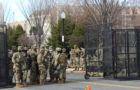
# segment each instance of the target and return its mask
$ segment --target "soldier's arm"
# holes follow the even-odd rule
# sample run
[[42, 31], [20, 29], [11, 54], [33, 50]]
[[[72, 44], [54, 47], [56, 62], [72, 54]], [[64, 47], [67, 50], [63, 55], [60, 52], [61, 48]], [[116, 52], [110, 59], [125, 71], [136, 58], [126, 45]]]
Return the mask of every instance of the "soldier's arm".
[[37, 63], [40, 64], [41, 64], [42, 60], [42, 58], [40, 54], [37, 58]]
[[15, 53], [14, 55], [13, 53], [12, 59], [12, 63], [15, 63], [13, 64], [17, 63], [16, 59], [17, 57], [17, 53]]

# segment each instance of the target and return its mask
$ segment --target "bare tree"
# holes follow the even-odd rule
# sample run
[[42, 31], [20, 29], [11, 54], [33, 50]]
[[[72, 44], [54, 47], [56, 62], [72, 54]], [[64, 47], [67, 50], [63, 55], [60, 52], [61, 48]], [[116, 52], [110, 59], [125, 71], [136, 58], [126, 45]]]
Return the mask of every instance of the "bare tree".
[[11, 11], [7, 2], [5, 1], [2, 3], [0, 3], [0, 23], [5, 24], [6, 24], [6, 22], [10, 21], [11, 18], [10, 17]]
[[[23, 5], [22, 3], [24, 2], [21, 1], [21, 9], [24, 16], [27, 20], [29, 25], [30, 25], [31, 29], [33, 27], [37, 28], [36, 29], [32, 31], [37, 32], [32, 34], [34, 34], [34, 38], [36, 42], [36, 44], [38, 48], [39, 49], [40, 49], [40, 45], [41, 45], [43, 40], [45, 39], [46, 35], [45, 31], [44, 33], [44, 28], [45, 24], [49, 22], [49, 19], [48, 19], [50, 16], [50, 8], [53, 2], [53, 0], [28, 0], [28, 4], [27, 5]], [[47, 30], [46, 31], [47, 33]]]
[[123, 9], [126, 4], [126, 0], [122, 0], [120, 3], [120, 0], [84, 0], [83, 5], [85, 5], [84, 9], [88, 11], [89, 12], [91, 16], [90, 18], [94, 21], [95, 21], [96, 24], [106, 23], [110, 23], [114, 24], [114, 23], [116, 20], [117, 16], [119, 16], [119, 13], [120, 15], [122, 9]]
[[18, 43], [23, 46], [30, 47], [34, 44], [33, 43], [31, 39], [32, 38], [27, 37], [26, 33], [22, 35], [18, 38]]

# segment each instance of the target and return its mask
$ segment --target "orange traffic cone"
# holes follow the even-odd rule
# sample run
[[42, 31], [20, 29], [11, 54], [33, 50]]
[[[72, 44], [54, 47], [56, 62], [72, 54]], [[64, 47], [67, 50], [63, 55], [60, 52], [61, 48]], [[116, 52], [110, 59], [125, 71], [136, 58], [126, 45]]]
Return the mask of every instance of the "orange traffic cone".
[[87, 90], [91, 90], [91, 86], [87, 86], [86, 89]]

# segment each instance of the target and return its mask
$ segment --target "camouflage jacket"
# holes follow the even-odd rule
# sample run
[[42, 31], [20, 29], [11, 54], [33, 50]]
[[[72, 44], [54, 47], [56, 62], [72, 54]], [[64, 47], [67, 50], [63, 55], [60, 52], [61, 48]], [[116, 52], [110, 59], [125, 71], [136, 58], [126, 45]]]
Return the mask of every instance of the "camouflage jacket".
[[45, 58], [44, 55], [40, 54], [39, 54], [37, 58], [37, 61], [39, 68], [46, 68]]

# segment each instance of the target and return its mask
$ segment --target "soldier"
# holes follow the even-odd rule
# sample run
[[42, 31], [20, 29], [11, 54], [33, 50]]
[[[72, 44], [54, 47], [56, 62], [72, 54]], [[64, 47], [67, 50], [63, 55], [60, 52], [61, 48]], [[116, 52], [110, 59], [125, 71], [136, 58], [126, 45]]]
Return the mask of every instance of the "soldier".
[[54, 57], [52, 62], [53, 68], [51, 69], [53, 69], [51, 73], [52, 73], [52, 77], [51, 75], [52, 79], [53, 80], [56, 82], [58, 82], [59, 77], [58, 73], [59, 75], [60, 66], [59, 62], [59, 58], [61, 53], [61, 48], [56, 48], [56, 52], [52, 55], [55, 55], [52, 57]]
[[26, 82], [28, 69], [27, 62], [28, 64], [27, 59], [27, 47], [24, 47], [23, 52], [22, 50], [23, 57], [24, 61], [23, 59], [22, 68], [22, 82], [24, 86], [27, 86]]
[[28, 48], [26, 47], [25, 46], [23, 51], [25, 54], [27, 66], [28, 71], [29, 70], [31, 65], [31, 58], [29, 54]]
[[9, 79], [8, 77], [9, 83], [8, 81], [9, 85], [13, 85], [12, 80], [14, 75], [13, 68], [12, 57], [13, 55], [16, 51], [16, 46], [12, 46], [12, 50], [8, 52], [8, 60], [9, 72]]
[[36, 46], [35, 47], [34, 45], [29, 53], [31, 60], [30, 74], [29, 77], [30, 75], [29, 80], [30, 78], [30, 83], [33, 84], [38, 84], [39, 82], [39, 71], [37, 61], [37, 51]]
[[22, 48], [20, 45], [18, 48], [18, 52], [14, 53], [14, 54], [12, 58], [13, 65], [13, 69], [15, 77], [16, 83], [16, 87], [22, 87], [25, 85], [23, 85], [19, 82], [23, 79], [21, 78], [22, 76], [22, 65], [24, 62], [24, 57], [22, 52]]
[[53, 50], [50, 46], [49, 51], [47, 54], [47, 58], [49, 63], [48, 62], [49, 67], [48, 65], [48, 70], [50, 77], [50, 82], [53, 81], [53, 77], [54, 79], [53, 74], [54, 70], [53, 69], [53, 55], [54, 57], [53, 53], [54, 55]]
[[48, 72], [49, 66], [49, 60], [48, 55], [49, 51], [48, 50], [45, 46], [41, 46], [41, 49], [45, 50], [44, 55], [45, 60], [46, 72], [46, 81], [47, 79], [47, 75], [49, 71]]
[[66, 48], [65, 50], [63, 47], [62, 52], [60, 55], [59, 60], [60, 68], [59, 75], [59, 79], [58, 83], [64, 83], [66, 79], [66, 73], [67, 61]]
[[83, 68], [85, 68], [84, 59], [85, 53], [85, 49], [83, 48], [81, 48], [80, 53], [80, 65], [82, 68], [82, 70], [86, 70]]
[[74, 67], [74, 49], [71, 49], [70, 54], [70, 67]]
[[99, 55], [99, 61], [103, 61], [103, 52], [102, 43], [99, 44], [99, 48], [98, 55], [99, 53], [98, 57]]
[[79, 70], [80, 60], [80, 54], [79, 56], [80, 51], [78, 47], [76, 46], [78, 45], [74, 45], [74, 49], [73, 54], [74, 52], [73, 56], [75, 64], [75, 70]]
[[40, 85], [44, 85], [44, 83], [46, 78], [47, 72], [46, 67], [45, 56], [44, 58], [45, 51], [46, 50], [42, 49], [41, 48], [40, 53], [37, 58], [37, 61], [39, 69], [40, 75]]
[[31, 58], [30, 54], [31, 50], [32, 49], [28, 48], [27, 53], [27, 67], [28, 69], [27, 78], [30, 82], [30, 75], [31, 63]]

